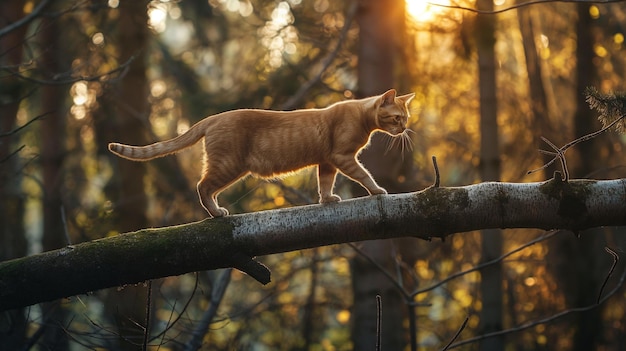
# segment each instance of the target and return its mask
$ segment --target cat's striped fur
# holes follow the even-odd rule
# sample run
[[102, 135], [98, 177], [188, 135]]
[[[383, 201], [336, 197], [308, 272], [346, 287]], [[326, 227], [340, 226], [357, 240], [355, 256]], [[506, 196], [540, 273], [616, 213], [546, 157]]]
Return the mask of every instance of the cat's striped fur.
[[205, 155], [203, 175], [196, 188], [203, 206], [213, 217], [228, 215], [228, 210], [217, 206], [217, 195], [232, 183], [249, 174], [269, 178], [292, 172], [307, 166], [317, 165], [320, 202], [340, 201], [339, 197], [332, 193], [337, 170], [359, 183], [371, 194], [386, 194], [385, 190], [377, 185], [369, 173], [357, 159], [357, 155], [368, 144], [371, 133], [379, 130], [394, 136], [400, 135], [405, 136], [406, 124], [409, 117], [408, 104], [415, 94], [396, 96], [396, 91], [392, 89], [381, 95], [363, 99], [343, 101], [322, 109], [306, 109], [291, 111], [279, 111], [248, 109], [233, 110], [207, 117], [194, 125], [186, 132], [175, 138], [145, 146], [132, 146], [116, 143], [109, 143], [109, 150], [120, 157], [136, 161], [145, 161], [170, 154], [191, 146], [204, 137]]

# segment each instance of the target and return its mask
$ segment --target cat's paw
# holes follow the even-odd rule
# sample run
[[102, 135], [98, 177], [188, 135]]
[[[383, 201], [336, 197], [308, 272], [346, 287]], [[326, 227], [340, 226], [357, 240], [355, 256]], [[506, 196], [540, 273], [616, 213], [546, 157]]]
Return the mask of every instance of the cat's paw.
[[378, 187], [379, 188], [370, 190], [370, 194], [372, 195], [387, 194], [387, 192], [384, 188]]
[[226, 209], [222, 207], [218, 207], [214, 209], [212, 209], [210, 210], [210, 214], [214, 217], [220, 217], [227, 216], [229, 215], [229, 211]]
[[341, 199], [338, 195], [332, 194], [331, 195], [322, 197], [320, 199], [320, 203], [328, 203], [341, 201]]

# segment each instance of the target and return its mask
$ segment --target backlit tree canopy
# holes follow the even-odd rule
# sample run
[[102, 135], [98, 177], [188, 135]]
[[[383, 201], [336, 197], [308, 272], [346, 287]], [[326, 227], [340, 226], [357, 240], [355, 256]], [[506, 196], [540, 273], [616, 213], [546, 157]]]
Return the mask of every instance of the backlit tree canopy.
[[[442, 349], [457, 336], [451, 347], [489, 348], [486, 337], [507, 348], [577, 350], [620, 348], [624, 335], [623, 260], [614, 261], [626, 247], [623, 226], [624, 118], [624, 2], [573, 1], [269, 0], [148, 1], [19, 0], [0, 2], [0, 262], [0, 296], [27, 297], [16, 287], [33, 282], [35, 299], [4, 305], [0, 318], [0, 344], [12, 349], [157, 349], [209, 349], [352, 350], [380, 337], [384, 349]], [[105, 145], [113, 141], [136, 145], [172, 138], [206, 116], [236, 108], [290, 109], [324, 107], [338, 101], [372, 95], [389, 88], [417, 93], [411, 105], [411, 147], [377, 136], [361, 160], [390, 195], [349, 200], [333, 206], [311, 205], [317, 202], [316, 172], [311, 168], [270, 182], [249, 177], [220, 194], [220, 203], [235, 216], [207, 221], [194, 189], [203, 165], [200, 146], [148, 163], [135, 163], [112, 156]], [[44, 264], [68, 279], [64, 292], [42, 299], [50, 285], [13, 269], [18, 262], [98, 251], [93, 260], [65, 267], [55, 259]], [[214, 233], [228, 233], [234, 222], [261, 219], [279, 228], [253, 231], [254, 250], [215, 238], [224, 256], [199, 258]], [[479, 229], [510, 228], [500, 232], [501, 252], [486, 258]], [[364, 195], [347, 178], [339, 177], [335, 191], [346, 200]], [[483, 300], [481, 286], [488, 279], [501, 289], [497, 308]], [[168, 234], [163, 260], [151, 267], [144, 258], [160, 259], [159, 241], [149, 242], [149, 230]], [[376, 324], [376, 295], [381, 295], [383, 330], [367, 329]], [[115, 263], [116, 243], [132, 242], [135, 246]], [[485, 189], [479, 197], [441, 198], [442, 194], [463, 192]], [[270, 245], [271, 235], [294, 225], [294, 233]], [[485, 168], [497, 167], [501, 183], [486, 182]], [[180, 231], [200, 235], [204, 225], [215, 226], [196, 241], [187, 241]], [[271, 283], [263, 286], [240, 271], [262, 278], [271, 270]], [[490, 206], [484, 215], [468, 210], [481, 204], [482, 195]], [[500, 323], [491, 329], [485, 312], [492, 312]], [[487, 130], [495, 131], [491, 147], [484, 138]], [[497, 265], [495, 277], [484, 272]], [[604, 197], [608, 207], [594, 207]], [[592, 135], [613, 122], [614, 127]], [[179, 262], [193, 262], [180, 270]]]

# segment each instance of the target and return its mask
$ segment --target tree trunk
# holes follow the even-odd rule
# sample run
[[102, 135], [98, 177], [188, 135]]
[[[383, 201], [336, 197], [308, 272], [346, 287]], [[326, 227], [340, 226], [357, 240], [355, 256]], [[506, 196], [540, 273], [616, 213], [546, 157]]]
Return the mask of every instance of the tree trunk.
[[[478, 14], [476, 22], [476, 37], [479, 72], [480, 116], [481, 147], [480, 152], [480, 173], [483, 181], [497, 181], [500, 177], [500, 161], [497, 116], [495, 52], [495, 16]], [[482, 300], [482, 306], [480, 318], [480, 333], [491, 333], [502, 329], [503, 300], [502, 283], [502, 266], [500, 262], [482, 270], [480, 288]], [[484, 230], [481, 234], [481, 262], [488, 262], [502, 255], [502, 233], [499, 229]], [[504, 349], [503, 337], [494, 337], [482, 341], [480, 345], [481, 350], [487, 351]], [[493, 0], [478, 0], [476, 6], [478, 10], [493, 11]]]
[[[20, 157], [16, 154], [11, 155], [19, 146], [15, 141], [19, 137], [18, 133], [4, 136], [0, 136], [0, 261], [26, 256], [27, 248], [23, 223], [24, 213], [24, 196], [21, 190]], [[24, 90], [20, 81], [15, 77], [5, 74], [0, 85], [0, 134], [8, 133], [15, 128], [17, 114]], [[26, 322], [23, 309], [5, 313], [0, 319], [0, 344], [9, 349], [17, 349], [22, 346], [26, 335]], [[22, 43], [27, 28], [23, 26], [12, 31], [0, 38], [0, 67], [7, 66], [14, 67], [22, 62]], [[23, 17], [24, 1], [0, 1], [0, 28], [4, 28]]]
[[[62, 177], [62, 167], [65, 154], [65, 99], [68, 90], [63, 86], [49, 84], [41, 87], [41, 113], [48, 113], [41, 121], [40, 135], [41, 135], [40, 155], [42, 175], [43, 198], [42, 203], [43, 211], [43, 250], [47, 251], [59, 248], [69, 244], [65, 238], [62, 217], [62, 201], [61, 194], [63, 190]], [[47, 79], [67, 69], [62, 63], [63, 57], [63, 50], [60, 44], [62, 36], [59, 23], [57, 19], [54, 20], [44, 20], [44, 29], [41, 33], [41, 40], [44, 53], [42, 57], [42, 68]]]
[[[586, 233], [579, 238], [571, 236], [561, 236], [551, 241], [550, 252], [554, 264], [549, 266], [557, 281], [569, 307], [579, 307], [594, 301], [597, 297], [597, 292], [608, 269], [603, 263], [604, 259], [602, 246], [605, 241], [602, 237], [605, 233], [600, 229], [596, 229], [593, 234]], [[584, 99], [585, 89], [596, 81], [596, 71], [594, 62], [594, 25], [589, 13], [590, 4], [577, 4], [578, 18], [576, 24], [577, 45], [576, 52], [576, 85], [575, 89], [576, 107], [574, 118], [574, 137], [578, 137], [602, 128]], [[603, 306], [578, 314], [572, 318], [574, 331], [573, 342], [573, 350], [592, 350], [598, 347], [598, 342], [602, 337], [603, 326], [602, 322]], [[603, 165], [599, 164], [600, 158], [600, 138], [596, 138], [575, 146], [576, 157], [570, 169], [571, 176], [585, 176]]]
[[[106, 117], [112, 126], [108, 131], [109, 142], [114, 141], [137, 145], [148, 144], [146, 128], [150, 110], [148, 104], [148, 85], [146, 75], [146, 64], [149, 35], [146, 1], [121, 2], [119, 11], [118, 36], [120, 56], [123, 61], [134, 57], [127, 73], [120, 82], [115, 93], [111, 92], [107, 103], [114, 106], [106, 106], [103, 111], [114, 114]], [[123, 232], [137, 230], [148, 226], [147, 209], [144, 180], [146, 173], [146, 164], [114, 158], [115, 175], [106, 189], [107, 195], [114, 204], [114, 212], [119, 230]], [[146, 317], [147, 286], [128, 286], [120, 291], [112, 289], [107, 292], [106, 304], [107, 314], [113, 316], [119, 329], [119, 341], [121, 349], [136, 350], [143, 340], [144, 330], [142, 326]]]
[[[563, 140], [554, 140], [554, 129], [551, 122], [547, 93], [544, 85], [541, 61], [536, 45], [535, 30], [533, 25], [532, 8], [528, 7], [522, 7], [517, 10], [519, 25], [522, 38], [528, 78], [531, 116], [534, 134], [534, 140], [539, 141], [542, 136], [558, 144]], [[555, 169], [554, 165], [543, 170], [544, 179], [551, 177]], [[550, 162], [551, 156], [543, 155], [544, 162]], [[518, 0], [519, 4], [524, 0]]]
[[[404, 32], [403, 24], [404, 18], [403, 2], [395, 0], [368, 0], [359, 2], [357, 13], [357, 21], [359, 26], [358, 73], [358, 97], [372, 96], [383, 92], [390, 88], [396, 88], [395, 83], [396, 66], [399, 40]], [[377, 318], [376, 295], [380, 295], [382, 299], [382, 338], [381, 350], [401, 350], [406, 344], [405, 329], [402, 324], [406, 309], [401, 295], [380, 270], [363, 257], [357, 256], [351, 262], [354, 302], [352, 320], [352, 339], [355, 350], [374, 349], [377, 340], [376, 329]], [[373, 136], [370, 146], [360, 156], [365, 166], [380, 185], [391, 193], [399, 191], [398, 178], [406, 167], [402, 164], [413, 161], [411, 157], [403, 157], [397, 149], [386, 153], [386, 137], [378, 133]], [[369, 241], [361, 244], [361, 248], [364, 253], [389, 271], [395, 271], [395, 258], [393, 254], [393, 241]], [[415, 179], [406, 175], [405, 179]], [[401, 248], [407, 245], [396, 245]]]
[[[60, 85], [49, 84], [41, 86], [41, 113], [47, 113], [40, 123], [40, 156], [42, 179], [42, 193], [43, 230], [42, 245], [44, 252], [60, 248], [69, 244], [66, 239], [62, 216], [63, 207], [62, 203], [63, 179], [62, 168], [65, 155], [65, 98], [67, 94], [67, 87]], [[42, 52], [42, 60], [41, 64], [43, 76], [48, 80], [54, 80], [55, 75], [69, 70], [69, 66], [62, 62], [66, 59], [61, 41], [63, 37], [61, 19], [57, 18], [43, 20], [40, 34], [40, 44]], [[57, 303], [42, 304], [42, 311], [45, 322], [39, 328], [45, 328], [41, 343], [51, 349], [67, 349], [69, 345], [67, 334], [61, 326], [65, 325], [68, 312]]]

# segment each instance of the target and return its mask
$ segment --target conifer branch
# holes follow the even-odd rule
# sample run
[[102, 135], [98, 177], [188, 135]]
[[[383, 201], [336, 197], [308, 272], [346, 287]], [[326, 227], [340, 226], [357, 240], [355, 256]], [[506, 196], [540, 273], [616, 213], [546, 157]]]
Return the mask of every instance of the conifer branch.
[[598, 119], [603, 123], [603, 129], [607, 129], [613, 127], [616, 132], [623, 133], [626, 127], [623, 119], [626, 115], [626, 93], [622, 92], [616, 92], [612, 94], [605, 94], [601, 93], [594, 87], [588, 87], [585, 92], [586, 96], [586, 102], [589, 104], [590, 108], [596, 110], [599, 114]]

